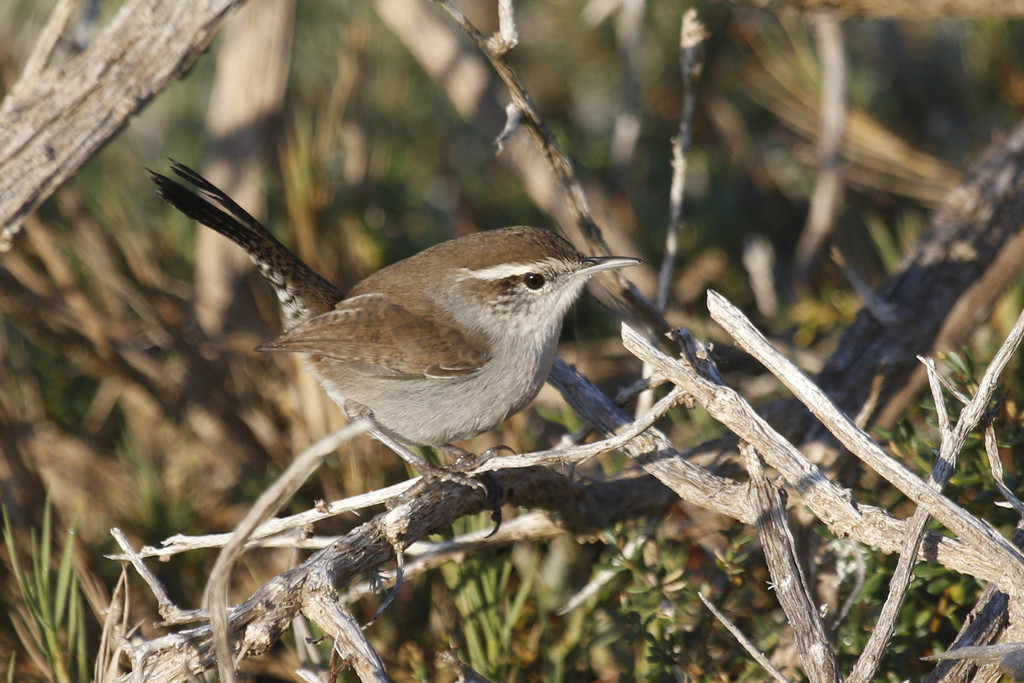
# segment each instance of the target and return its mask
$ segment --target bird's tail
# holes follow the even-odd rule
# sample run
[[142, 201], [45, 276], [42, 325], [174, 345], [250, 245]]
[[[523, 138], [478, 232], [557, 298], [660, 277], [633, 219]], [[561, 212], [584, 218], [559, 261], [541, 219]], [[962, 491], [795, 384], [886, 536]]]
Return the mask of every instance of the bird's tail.
[[307, 265], [279, 241], [261, 224], [218, 188], [192, 169], [171, 159], [173, 173], [196, 188], [191, 189], [161, 174], [150, 171], [157, 193], [184, 214], [223, 235], [245, 249], [260, 272], [273, 287], [279, 300], [284, 325], [287, 330], [302, 321], [330, 310], [343, 298], [342, 292]]

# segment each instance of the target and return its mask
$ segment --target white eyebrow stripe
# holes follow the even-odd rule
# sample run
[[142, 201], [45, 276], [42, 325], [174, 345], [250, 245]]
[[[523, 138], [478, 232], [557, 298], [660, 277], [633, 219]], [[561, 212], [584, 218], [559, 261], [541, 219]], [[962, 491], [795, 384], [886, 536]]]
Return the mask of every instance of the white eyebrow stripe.
[[532, 272], [557, 269], [560, 267], [564, 268], [565, 264], [562, 260], [554, 258], [549, 258], [531, 263], [505, 263], [478, 269], [460, 268], [458, 278], [465, 279], [469, 278], [490, 281], [519, 276]]

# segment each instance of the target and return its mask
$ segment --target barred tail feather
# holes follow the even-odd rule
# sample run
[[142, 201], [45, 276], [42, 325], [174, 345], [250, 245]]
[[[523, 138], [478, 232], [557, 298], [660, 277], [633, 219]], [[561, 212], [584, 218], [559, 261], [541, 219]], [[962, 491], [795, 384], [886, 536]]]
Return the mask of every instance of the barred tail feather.
[[273, 287], [280, 303], [283, 321], [286, 329], [302, 321], [330, 310], [343, 298], [341, 291], [314, 271], [279, 241], [258, 221], [249, 214], [221, 190], [193, 170], [171, 159], [172, 169], [175, 174], [195, 187], [191, 189], [159, 173], [149, 171], [158, 194], [185, 215], [218, 232], [245, 249], [263, 276]]

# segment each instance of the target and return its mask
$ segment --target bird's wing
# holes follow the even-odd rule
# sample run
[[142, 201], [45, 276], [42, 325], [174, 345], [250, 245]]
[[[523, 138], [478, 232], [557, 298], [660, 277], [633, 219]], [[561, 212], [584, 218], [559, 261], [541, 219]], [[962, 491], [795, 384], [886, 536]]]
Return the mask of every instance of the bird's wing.
[[371, 293], [340, 301], [334, 310], [314, 317], [297, 325], [273, 341], [257, 347], [258, 351], [286, 351], [324, 356], [348, 363], [360, 371], [379, 376], [402, 378], [424, 377], [455, 378], [469, 375], [480, 369], [490, 358], [482, 339], [469, 337], [453, 327], [437, 320], [412, 313], [384, 295]]

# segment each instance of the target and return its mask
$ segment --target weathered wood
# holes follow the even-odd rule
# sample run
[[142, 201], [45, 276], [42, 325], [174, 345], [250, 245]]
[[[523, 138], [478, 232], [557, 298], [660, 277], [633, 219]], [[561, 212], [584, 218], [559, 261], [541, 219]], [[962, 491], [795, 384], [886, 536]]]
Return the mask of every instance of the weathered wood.
[[843, 333], [837, 349], [817, 378], [818, 385], [847, 415], [858, 415], [870, 396], [876, 377], [882, 377], [877, 403], [879, 408], [905, 383], [918, 366], [917, 355], [928, 355], [953, 304], [990, 268], [1003, 248], [1024, 231], [1024, 122], [1003, 139], [992, 144], [967, 171], [962, 182], [933, 217], [925, 234], [903, 261], [900, 269], [876, 292], [878, 299], [892, 308], [891, 322], [880, 321], [866, 307]]
[[188, 70], [214, 37], [228, 11], [244, 0], [195, 0], [187, 3], [174, 0], [133, 0], [127, 3], [87, 49], [67, 61], [18, 82], [0, 106], [0, 177], [5, 178], [0, 188], [0, 251], [5, 251], [26, 217], [68, 179], [156, 95]]

